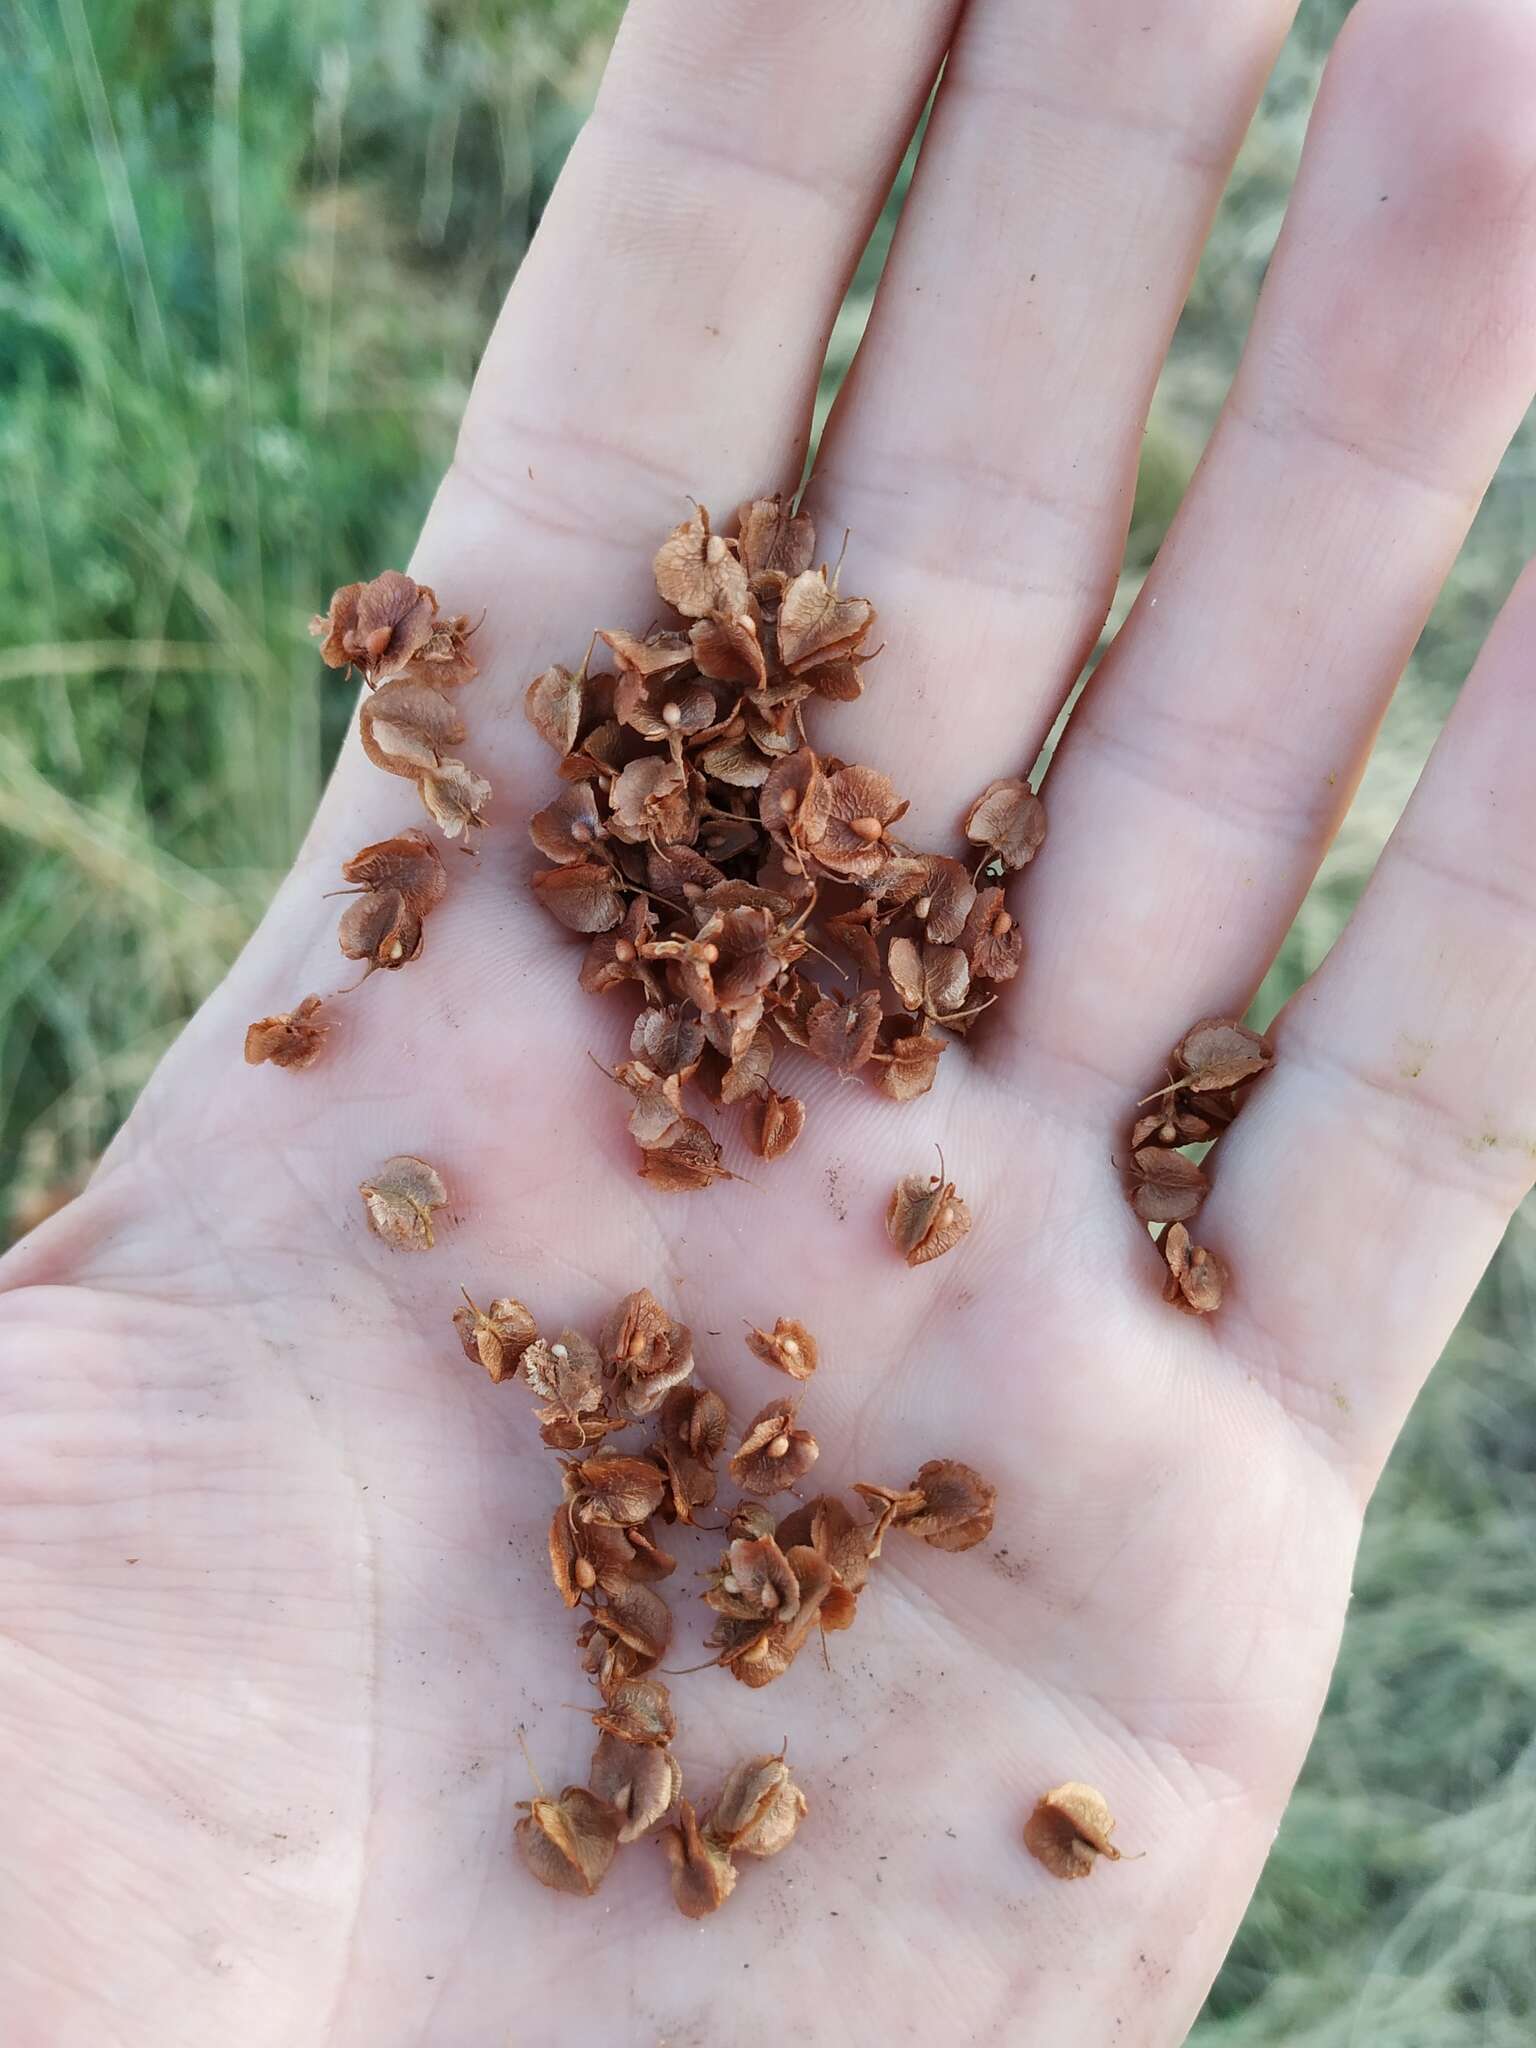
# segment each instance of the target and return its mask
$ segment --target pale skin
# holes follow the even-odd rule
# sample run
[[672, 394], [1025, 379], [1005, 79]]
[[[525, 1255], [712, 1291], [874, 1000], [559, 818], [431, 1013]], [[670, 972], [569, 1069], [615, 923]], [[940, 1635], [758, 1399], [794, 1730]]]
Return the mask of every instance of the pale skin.
[[[1327, 965], [1277, 1021], [1278, 1065], [1227, 1140], [1199, 1233], [1232, 1263], [1231, 1300], [1209, 1326], [1171, 1311], [1113, 1163], [1125, 1113], [1193, 1018], [1244, 1009], [1316, 868], [1408, 651], [1536, 379], [1536, 10], [1520, 0], [1364, 0], [1334, 60], [1237, 387], [1160, 561], [1049, 775], [1050, 840], [1017, 896], [1028, 962], [993, 1029], [910, 1108], [806, 1072], [809, 1130], [790, 1159], [707, 1195], [655, 1197], [635, 1178], [619, 1100], [585, 1055], [617, 1056], [628, 1011], [580, 994], [572, 943], [527, 900], [523, 819], [550, 787], [551, 764], [519, 716], [522, 682], [603, 624], [648, 621], [648, 554], [694, 493], [717, 511], [796, 478], [821, 348], [847, 276], [945, 47], [950, 70], [863, 356], [828, 433], [810, 503], [886, 641], [863, 702], [822, 716], [823, 744], [891, 772], [936, 844], [982, 781], [1029, 764], [1106, 612], [1149, 392], [1223, 179], [1288, 18], [1283, 0], [745, 6], [635, 0], [601, 98], [500, 322], [414, 566], [452, 608], [487, 612], [463, 712], [497, 799], [479, 864], [458, 857], [420, 962], [349, 999], [324, 1061], [303, 1076], [239, 1065], [245, 1022], [344, 979], [325, 890], [356, 846], [414, 821], [414, 795], [348, 750], [294, 873], [238, 965], [175, 1047], [88, 1191], [0, 1267], [5, 1463], [0, 1509], [1, 2004], [10, 2038], [62, 2048], [632, 2048], [710, 2042], [1181, 2042], [1246, 1906], [1312, 1732], [1338, 1643], [1363, 1507], [1410, 1404], [1531, 1178], [1536, 1131], [1536, 872], [1527, 666], [1536, 581], [1510, 598], [1366, 897]], [[675, 1681], [686, 1786], [704, 1799], [736, 1756], [788, 1745], [812, 1810], [799, 1839], [701, 1928], [674, 1915], [657, 1846], [629, 1847], [592, 1905], [538, 1890], [512, 1848], [528, 1749], [551, 1786], [586, 1776], [585, 1686], [542, 1557], [555, 1476], [516, 1385], [494, 1388], [460, 1356], [448, 1320], [460, 1288], [522, 1294], [546, 1326], [595, 1324], [618, 1293], [646, 1283], [688, 1320], [737, 1424], [783, 1386], [740, 1345], [741, 1319], [802, 1318], [824, 1350], [806, 1401], [826, 1484], [903, 1479], [929, 1455], [968, 1458], [999, 1484], [996, 1534], [965, 1557], [894, 1539], [855, 1628], [760, 1694], [711, 1671]], [[1132, 1860], [1062, 1884], [1020, 1847], [1032, 1799], [1062, 1778], [1102, 1787]], [[927, 1168], [937, 1139], [978, 1220], [966, 1244], [921, 1273], [894, 1259], [879, 1218], [897, 1175]], [[435, 1253], [402, 1257], [366, 1235], [355, 1185], [397, 1149], [435, 1162], [454, 1197]], [[681, 1665], [700, 1661], [702, 1538], [671, 1584]]]

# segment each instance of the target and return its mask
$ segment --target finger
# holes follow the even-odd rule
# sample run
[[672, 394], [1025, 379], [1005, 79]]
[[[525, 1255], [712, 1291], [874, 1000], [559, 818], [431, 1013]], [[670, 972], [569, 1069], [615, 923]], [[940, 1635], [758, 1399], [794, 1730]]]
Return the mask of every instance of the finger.
[[1196, 1016], [1242, 1010], [1286, 930], [1354, 786], [1382, 710], [1536, 380], [1536, 144], [1528, 112], [1536, 85], [1536, 9], [1499, 0], [1365, 0], [1342, 38], [1323, 86], [1294, 200], [1241, 369], [1211, 447], [1130, 621], [1075, 714], [1048, 784], [1052, 836], [1025, 902], [1034, 947], [1030, 977], [1008, 1022], [1037, 1053], [1070, 1063], [1091, 1093], [1122, 1095]]
[[[941, 62], [960, 0], [854, 0], [834, 8], [799, 0], [764, 9], [742, 0], [632, 0], [591, 119], [576, 142], [489, 345], [464, 422], [456, 460], [433, 506], [412, 566], [450, 612], [485, 613], [474, 646], [482, 678], [458, 700], [468, 732], [461, 753], [492, 785], [493, 860], [524, 859], [517, 819], [548, 796], [550, 762], [520, 715], [529, 676], [556, 659], [576, 664], [595, 625], [645, 626], [657, 603], [648, 565], [661, 536], [686, 513], [690, 492], [728, 516], [742, 494], [797, 480], [827, 336], [850, 275]], [[353, 735], [299, 864], [304, 901], [344, 854], [417, 818], [410, 788], [367, 764]], [[317, 924], [313, 946], [334, 945]]]
[[[1200, 0], [1169, 0], [1153, 10], [1126, 0], [1090, 9], [1059, 0], [1023, 9], [1008, 0], [974, 0], [955, 42], [867, 333], [820, 450], [810, 499], [827, 534], [851, 528], [848, 575], [878, 601], [887, 653], [869, 676], [876, 716], [900, 714], [901, 757], [886, 761], [937, 838], [985, 779], [1031, 760], [1101, 628], [1116, 584], [1150, 396], [1218, 197], [1292, 11], [1292, 0], [1243, 0], [1214, 11]], [[834, 751], [858, 746], [863, 706], [825, 721]]]
[[1200, 1235], [1231, 1259], [1234, 1281], [1220, 1318], [1223, 1335], [1311, 1420], [1326, 1426], [1371, 1477], [1536, 1171], [1536, 729], [1528, 652], [1536, 638], [1536, 570], [1529, 570], [1505, 608], [1365, 895], [1329, 959], [1280, 1018], [1276, 1066], [1220, 1149], [1215, 1191], [1200, 1217]]
[[870, 0], [829, 8], [801, 0], [767, 9], [738, 0], [635, 0], [628, 11], [591, 119], [573, 149], [487, 351], [463, 425], [457, 460], [421, 545], [422, 572], [492, 599], [487, 645], [509, 636], [549, 658], [599, 623], [640, 618], [657, 602], [646, 568], [661, 535], [686, 514], [690, 493], [727, 514], [752, 490], [797, 482], [825, 345], [839, 304], [943, 55], [959, 0]]

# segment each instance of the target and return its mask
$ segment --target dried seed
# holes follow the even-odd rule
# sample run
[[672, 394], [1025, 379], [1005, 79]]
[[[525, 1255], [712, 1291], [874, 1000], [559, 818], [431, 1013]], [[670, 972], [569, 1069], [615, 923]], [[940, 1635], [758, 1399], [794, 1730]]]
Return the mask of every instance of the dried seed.
[[996, 1488], [972, 1468], [952, 1459], [926, 1461], [908, 1488], [897, 1490], [860, 1482], [853, 1489], [878, 1509], [867, 1555], [878, 1558], [886, 1531], [891, 1527], [919, 1537], [935, 1548], [956, 1552], [972, 1548], [990, 1534], [994, 1523]]
[[347, 585], [334, 592], [326, 613], [310, 621], [310, 632], [323, 641], [319, 652], [326, 665], [335, 668], [359, 667], [370, 689], [401, 673], [432, 638], [437, 617], [436, 593], [401, 572], [387, 571], [371, 581]]
[[647, 1289], [639, 1289], [624, 1298], [611, 1313], [600, 1337], [600, 1351], [611, 1375], [613, 1399], [619, 1410], [633, 1420], [640, 1420], [658, 1410], [667, 1394], [691, 1375], [694, 1363], [691, 1330], [668, 1315]]
[[819, 1447], [813, 1435], [796, 1427], [797, 1399], [767, 1403], [752, 1419], [728, 1465], [732, 1479], [740, 1488], [760, 1496], [768, 1496], [796, 1485], [819, 1456]]
[[[778, 1523], [774, 1537], [786, 1555], [800, 1548], [810, 1548], [831, 1567], [846, 1594], [858, 1596], [870, 1576], [870, 1546], [875, 1536], [875, 1526], [855, 1520], [840, 1497], [822, 1494], [796, 1508]], [[830, 1626], [823, 1603], [822, 1626]]]
[[365, 697], [359, 709], [359, 730], [363, 749], [370, 762], [386, 772], [414, 779], [424, 770], [433, 769], [466, 737], [463, 721], [447, 697], [430, 685], [406, 673]]
[[1054, 1875], [1065, 1880], [1090, 1876], [1101, 1856], [1111, 1861], [1121, 1860], [1121, 1853], [1109, 1841], [1116, 1824], [1103, 1794], [1086, 1784], [1067, 1782], [1041, 1796], [1024, 1828], [1025, 1847]]
[[733, 1538], [703, 1597], [712, 1610], [730, 1618], [760, 1624], [766, 1621], [790, 1622], [799, 1613], [800, 1588], [784, 1552], [774, 1536]]
[[662, 1192], [688, 1192], [707, 1187], [717, 1180], [735, 1178], [722, 1164], [720, 1148], [704, 1126], [692, 1118], [682, 1117], [673, 1123], [662, 1142], [646, 1150], [639, 1170], [640, 1176]]
[[702, 1827], [706, 1837], [729, 1854], [765, 1858], [778, 1854], [793, 1838], [808, 1809], [804, 1794], [794, 1783], [784, 1756], [762, 1756], [744, 1760], [732, 1768]]
[[826, 779], [824, 826], [814, 845], [814, 858], [820, 866], [840, 878], [869, 880], [880, 873], [892, 852], [885, 836], [888, 827], [904, 815], [908, 805], [899, 800], [887, 776], [866, 767], [853, 766], [840, 769]]
[[754, 585], [762, 578], [791, 580], [809, 568], [814, 558], [815, 528], [809, 515], [792, 513], [786, 506], [781, 493], [742, 505], [738, 511], [739, 553], [743, 567]]
[[524, 700], [525, 715], [538, 734], [562, 757], [569, 756], [575, 746], [583, 719], [587, 687], [585, 669], [578, 674], [555, 664], [528, 684]]
[[660, 1838], [667, 1855], [674, 1901], [684, 1916], [699, 1920], [715, 1912], [735, 1887], [736, 1872], [728, 1853], [705, 1839], [700, 1830], [694, 1808], [687, 1799], [680, 1800], [678, 1823], [663, 1830]]
[[803, 1381], [811, 1377], [819, 1363], [819, 1348], [814, 1337], [802, 1323], [781, 1317], [777, 1319], [771, 1332], [749, 1326], [747, 1345], [754, 1355], [795, 1379]]
[[968, 1207], [956, 1193], [955, 1184], [938, 1175], [927, 1177], [917, 1175], [905, 1178], [897, 1185], [887, 1208], [886, 1225], [888, 1234], [911, 1268], [926, 1263], [946, 1253], [970, 1231], [972, 1221]]
[[781, 1157], [790, 1150], [803, 1132], [806, 1116], [805, 1103], [796, 1096], [779, 1094], [768, 1087], [756, 1102], [750, 1106], [745, 1131], [748, 1146], [757, 1156], [770, 1161]]
[[842, 657], [855, 651], [874, 623], [874, 609], [865, 598], [842, 598], [821, 569], [806, 569], [791, 579], [784, 592], [778, 618], [778, 644], [780, 659], [793, 674]]
[[940, 1059], [946, 1049], [947, 1041], [931, 1036], [925, 1030], [893, 1037], [883, 1051], [877, 1049], [873, 1057], [882, 1064], [877, 1083], [882, 1093], [899, 1102], [912, 1100], [928, 1092], [933, 1086]]
[[622, 1817], [608, 1802], [582, 1787], [566, 1786], [557, 1801], [542, 1797], [524, 1803], [526, 1810], [515, 1831], [524, 1861], [537, 1880], [548, 1888], [585, 1897], [593, 1897], [610, 1866], [621, 1835]]
[[1022, 933], [1006, 906], [1002, 888], [988, 888], [978, 894], [959, 937], [959, 944], [968, 958], [971, 972], [978, 978], [1001, 983], [1013, 979], [1018, 973], [1023, 957]]
[[1045, 808], [1026, 781], [1019, 778], [1005, 778], [989, 784], [968, 810], [963, 826], [967, 837], [973, 844], [985, 846], [1003, 866], [1013, 871], [1029, 863], [1043, 842], [1046, 829]]
[[603, 1688], [603, 1705], [591, 1715], [595, 1726], [619, 1740], [636, 1745], [666, 1747], [676, 1734], [676, 1724], [669, 1691], [665, 1684], [655, 1678], [639, 1677], [622, 1679]]
[[1147, 1222], [1184, 1222], [1196, 1214], [1209, 1190], [1209, 1182], [1201, 1166], [1181, 1153], [1161, 1146], [1144, 1146], [1132, 1154], [1132, 1204], [1137, 1215]]
[[1173, 1060], [1185, 1078], [1180, 1085], [1197, 1095], [1232, 1089], [1271, 1066], [1274, 1054], [1268, 1040], [1231, 1019], [1204, 1019], [1189, 1030], [1174, 1051]]
[[451, 840], [483, 828], [485, 811], [491, 796], [491, 785], [458, 759], [444, 759], [437, 768], [425, 771], [418, 779], [418, 789], [426, 808], [445, 836]]
[[1172, 1223], [1162, 1239], [1162, 1247], [1169, 1271], [1164, 1288], [1165, 1299], [1191, 1313], [1201, 1315], [1215, 1312], [1221, 1305], [1227, 1274], [1222, 1262], [1211, 1250], [1191, 1244], [1189, 1232], [1183, 1223]]
[[727, 1425], [725, 1404], [716, 1393], [695, 1383], [674, 1388], [663, 1401], [659, 1417], [657, 1453], [664, 1465], [672, 1499], [661, 1511], [665, 1517], [690, 1524], [695, 1520], [694, 1510], [712, 1505], [718, 1488], [714, 1464], [724, 1443]]
[[612, 1806], [623, 1819], [617, 1838], [621, 1845], [633, 1842], [662, 1820], [681, 1795], [682, 1773], [677, 1761], [666, 1748], [636, 1745], [604, 1732], [596, 1745], [589, 1770], [589, 1787], [594, 1795]]
[[[760, 1622], [723, 1615], [709, 1640], [721, 1652], [718, 1661], [739, 1681], [756, 1690], [774, 1682], [790, 1668], [813, 1628], [819, 1625], [828, 1606], [843, 1594], [833, 1567], [819, 1553], [807, 1547], [794, 1547], [783, 1554], [796, 1581], [800, 1598], [792, 1621], [771, 1618]], [[845, 1609], [832, 1625], [847, 1626], [848, 1613]]]
[[394, 970], [412, 962], [421, 952], [424, 922], [446, 891], [446, 872], [434, 845], [420, 829], [412, 828], [390, 839], [366, 846], [342, 866], [343, 879], [360, 891], [340, 920], [338, 935], [341, 951], [348, 958], [369, 960], [371, 968]]
[[564, 1470], [564, 1486], [574, 1514], [584, 1520], [631, 1527], [645, 1521], [660, 1508], [667, 1490], [664, 1472], [648, 1460], [604, 1449], [587, 1458], [567, 1460]]
[[258, 1019], [247, 1028], [244, 1044], [244, 1061], [253, 1065], [269, 1062], [280, 1068], [298, 1070], [306, 1069], [319, 1057], [331, 1026], [329, 1020], [320, 1021], [322, 998], [312, 994], [303, 999], [294, 1011]]
[[665, 1653], [671, 1639], [672, 1617], [664, 1600], [649, 1584], [620, 1578], [604, 1586], [604, 1603], [593, 1611], [593, 1622], [602, 1632], [628, 1647], [639, 1661], [632, 1666], [637, 1675], [655, 1667]]
[[841, 995], [824, 998], [812, 1007], [807, 1020], [808, 1051], [845, 1076], [855, 1072], [874, 1055], [881, 1018], [879, 994], [871, 990], [851, 999]]
[[468, 644], [479, 628], [480, 620], [471, 623], [466, 614], [446, 615], [440, 614], [428, 641], [413, 654], [407, 673], [417, 675], [438, 690], [454, 689], [478, 675], [478, 665], [468, 652]]
[[394, 1250], [427, 1251], [435, 1246], [432, 1212], [446, 1204], [448, 1197], [442, 1179], [433, 1167], [412, 1155], [398, 1155], [388, 1159], [372, 1180], [359, 1186], [370, 1229]]
[[659, 596], [690, 620], [717, 613], [735, 614], [745, 610], [748, 596], [747, 573], [724, 539], [711, 531], [707, 509], [697, 505], [692, 516], [676, 527], [654, 556], [653, 571]]
[[542, 903], [566, 928], [584, 934], [604, 933], [622, 922], [625, 905], [612, 868], [601, 861], [585, 861], [535, 873], [532, 884]]
[[492, 1382], [499, 1383], [514, 1375], [523, 1356], [538, 1335], [535, 1320], [525, 1305], [511, 1297], [496, 1298], [485, 1311], [479, 1308], [465, 1292], [465, 1307], [455, 1310], [452, 1318], [467, 1357], [484, 1368]]

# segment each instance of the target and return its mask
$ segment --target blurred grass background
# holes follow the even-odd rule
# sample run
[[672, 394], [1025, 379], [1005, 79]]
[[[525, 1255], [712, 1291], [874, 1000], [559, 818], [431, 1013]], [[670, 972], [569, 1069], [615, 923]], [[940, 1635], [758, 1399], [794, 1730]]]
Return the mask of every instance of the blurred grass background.
[[[299, 840], [348, 711], [349, 692], [325, 685], [302, 623], [343, 576], [404, 558], [447, 454], [479, 346], [596, 84], [616, 0], [22, 0], [0, 22], [0, 460], [7, 544], [0, 556], [0, 1204], [16, 1226], [88, 1168], [175, 1031], [241, 943]], [[1536, 1509], [1536, 1397], [1530, 1377], [1536, 1238], [1520, 1218], [1456, 1338], [1372, 1509], [1347, 1643], [1321, 1733], [1259, 1894], [1193, 2041], [1309, 2048], [1526, 2048], [1536, 2039]], [[1153, 411], [1117, 618], [1123, 615], [1189, 477], [1230, 376], [1277, 227], [1323, 59], [1348, 0], [1306, 0], [1234, 179]], [[1536, 537], [1532, 442], [1521, 436], [1413, 662], [1356, 805], [1258, 1006], [1265, 1015], [1323, 955], [1376, 856], [1489, 621]], [[828, 393], [854, 350], [901, 193], [899, 186], [834, 335]]]

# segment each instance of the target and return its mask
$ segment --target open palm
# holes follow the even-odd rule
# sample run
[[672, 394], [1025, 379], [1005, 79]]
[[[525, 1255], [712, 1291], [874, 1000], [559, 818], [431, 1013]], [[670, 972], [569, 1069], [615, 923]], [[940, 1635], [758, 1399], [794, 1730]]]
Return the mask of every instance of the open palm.
[[[18, 2044], [260, 2048], [875, 2041], [1177, 2043], [1238, 1921], [1310, 1735], [1337, 1644], [1362, 1506], [1406, 1409], [1530, 1177], [1536, 1122], [1532, 749], [1519, 688], [1536, 587], [1515, 594], [1343, 943], [1278, 1024], [1279, 1062], [1226, 1142], [1200, 1232], [1233, 1266], [1230, 1301], [1209, 1325], [1172, 1313], [1113, 1161], [1125, 1113], [1193, 1017], [1240, 1010], [1266, 969], [1353, 787], [1379, 713], [1536, 376], [1536, 10], [1512, 0], [1365, 0], [1334, 63], [1254, 336], [1210, 453], [1132, 618], [1073, 720], [1050, 777], [1051, 841], [1018, 893], [1027, 964], [990, 1029], [910, 1108], [809, 1073], [807, 1137], [748, 1184], [659, 1197], [635, 1179], [621, 1102], [588, 1061], [622, 1044], [621, 1007], [579, 994], [571, 945], [531, 905], [521, 824], [549, 773], [518, 708], [528, 674], [579, 653], [591, 624], [647, 617], [649, 552], [691, 492], [719, 507], [794, 481], [823, 345], [845, 281], [946, 49], [947, 75], [867, 341], [824, 444], [810, 501], [825, 535], [850, 528], [849, 581], [878, 601], [887, 646], [860, 704], [824, 708], [816, 739], [892, 774], [934, 844], [981, 781], [1030, 762], [1100, 627], [1114, 581], [1148, 397], [1213, 205], [1288, 15], [1284, 0], [1198, 1], [745, 6], [635, 0], [608, 81], [498, 328], [415, 567], [453, 608], [488, 610], [464, 713], [498, 796], [482, 860], [458, 867], [419, 964], [350, 1000], [323, 1062], [302, 1076], [238, 1066], [244, 1022], [339, 979], [329, 888], [346, 853], [410, 821], [410, 794], [348, 750], [309, 842], [256, 941], [175, 1049], [86, 1196], [12, 1254], [0, 1309], [7, 1475], [0, 1501], [6, 1814], [1, 2007]], [[644, 1283], [695, 1327], [701, 1368], [740, 1421], [780, 1387], [742, 1348], [742, 1319], [802, 1318], [824, 1348], [804, 1412], [824, 1445], [818, 1484], [901, 1479], [934, 1454], [980, 1464], [1000, 1487], [995, 1536], [965, 1558], [894, 1543], [850, 1633], [762, 1693], [708, 1670], [675, 1686], [686, 1786], [706, 1798], [735, 1757], [787, 1743], [813, 1808], [801, 1840], [702, 1927], [674, 1916], [654, 1844], [628, 1849], [593, 1907], [538, 1890], [512, 1852], [521, 1727], [546, 1781], [582, 1780], [589, 1746], [571, 1635], [542, 1558], [555, 1475], [520, 1394], [469, 1369], [447, 1323], [461, 1283], [580, 1327]], [[1134, 1860], [1062, 1886], [1022, 1854], [1020, 1823], [1040, 1790], [1074, 1776], [1104, 1788]], [[978, 1221], [954, 1255], [909, 1273], [881, 1232], [885, 1196], [939, 1141]], [[364, 1230], [356, 1183], [401, 1149], [441, 1166], [452, 1217], [432, 1258], [398, 1258]], [[685, 1664], [708, 1618], [685, 1595], [704, 1542], [673, 1584]]]

